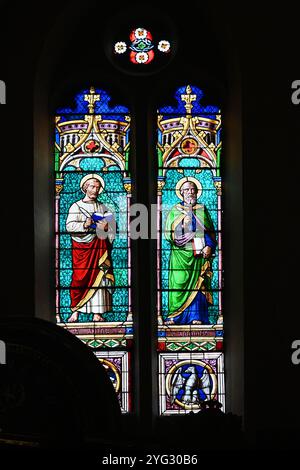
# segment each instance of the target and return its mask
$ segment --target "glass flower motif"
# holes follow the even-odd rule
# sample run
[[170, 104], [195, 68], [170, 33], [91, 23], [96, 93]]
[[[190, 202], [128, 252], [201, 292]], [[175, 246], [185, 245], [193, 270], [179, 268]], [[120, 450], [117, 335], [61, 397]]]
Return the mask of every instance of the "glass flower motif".
[[[139, 27], [132, 31], [129, 36], [130, 44], [127, 45], [125, 41], [119, 41], [115, 43], [114, 48], [115, 53], [120, 54], [124, 54], [128, 48], [130, 51], [129, 57], [131, 62], [134, 64], [149, 64], [153, 60], [155, 55], [154, 50], [155, 50], [155, 46], [151, 32], [143, 28]], [[158, 51], [163, 53], [167, 53], [171, 50], [171, 45], [169, 41], [165, 40], [160, 40], [156, 47]]]
[[125, 42], [121, 41], [119, 42], [117, 42], [114, 47], [115, 53], [119, 54], [123, 54], [127, 49], [127, 46]]
[[169, 52], [171, 45], [170, 47], [170, 42], [165, 40], [161, 40], [158, 45], [158, 50], [162, 52]]

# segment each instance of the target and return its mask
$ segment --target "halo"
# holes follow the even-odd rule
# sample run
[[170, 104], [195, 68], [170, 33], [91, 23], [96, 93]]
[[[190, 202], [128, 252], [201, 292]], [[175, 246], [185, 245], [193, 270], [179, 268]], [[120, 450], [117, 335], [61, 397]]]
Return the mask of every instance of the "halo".
[[82, 188], [83, 188], [84, 183], [90, 179], [96, 179], [100, 182], [101, 188], [100, 186], [99, 194], [102, 192], [105, 186], [105, 184], [103, 178], [97, 174], [88, 174], [81, 179], [80, 184], [81, 191], [84, 192]]
[[196, 178], [192, 177], [184, 177], [177, 182], [175, 192], [179, 199], [183, 200], [183, 196], [181, 195], [180, 190], [182, 186], [185, 182], [192, 182], [196, 185], [197, 189], [197, 199], [201, 196], [202, 192], [202, 186], [201, 184]]
[[120, 373], [115, 364], [102, 357], [98, 357], [98, 359], [108, 367], [115, 373], [116, 379], [115, 391], [118, 393], [119, 392], [121, 380], [120, 379]]

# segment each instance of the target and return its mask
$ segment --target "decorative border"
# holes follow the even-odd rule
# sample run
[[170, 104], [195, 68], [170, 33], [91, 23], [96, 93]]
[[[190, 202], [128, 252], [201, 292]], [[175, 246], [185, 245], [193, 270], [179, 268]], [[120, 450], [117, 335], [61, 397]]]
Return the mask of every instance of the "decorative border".
[[158, 351], [171, 351], [175, 352], [180, 351], [212, 351], [210, 350], [219, 351], [223, 350], [223, 325], [171, 325], [167, 326], [158, 326]]
[[57, 325], [62, 327], [78, 337], [82, 341], [90, 347], [93, 348], [103, 347], [117, 349], [115, 348], [131, 347], [133, 339], [133, 326], [132, 322], [91, 322], [67, 323], [59, 321]]
[[116, 385], [114, 385], [120, 404], [122, 413], [126, 413], [130, 412], [131, 407], [130, 392], [130, 380], [129, 373], [130, 375], [129, 362], [129, 353], [126, 351], [96, 351], [94, 353], [99, 360], [104, 362], [107, 366], [111, 367], [117, 378]]
[[[224, 365], [224, 354], [219, 352], [199, 353], [192, 352], [192, 354], [186, 353], [180, 353], [176, 354], [172, 353], [163, 353], [159, 354], [159, 413], [162, 415], [172, 415], [185, 414], [191, 412], [199, 412], [200, 410], [199, 406], [197, 406], [173, 409], [168, 409], [167, 404], [167, 395], [168, 397], [166, 382], [168, 375], [174, 364], [168, 368], [166, 362], [168, 360], [176, 360], [176, 363], [180, 363], [183, 361], [198, 364], [200, 360], [203, 363], [207, 364], [207, 369], [212, 369], [217, 379], [217, 387], [215, 398], [223, 405], [221, 410], [225, 412], [225, 388]], [[208, 363], [211, 359], [216, 361], [215, 367]]]

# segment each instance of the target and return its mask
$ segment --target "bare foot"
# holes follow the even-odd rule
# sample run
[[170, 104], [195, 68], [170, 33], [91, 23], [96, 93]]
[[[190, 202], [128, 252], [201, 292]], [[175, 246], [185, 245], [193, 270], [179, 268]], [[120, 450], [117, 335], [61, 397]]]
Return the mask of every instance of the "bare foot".
[[68, 320], [68, 322], [77, 322], [78, 320], [78, 312], [74, 312], [70, 317]]
[[202, 321], [194, 320], [193, 319], [192, 324], [202, 324]]
[[103, 317], [99, 314], [94, 314], [93, 317], [93, 321], [98, 321], [102, 322], [100, 321], [105, 321]]

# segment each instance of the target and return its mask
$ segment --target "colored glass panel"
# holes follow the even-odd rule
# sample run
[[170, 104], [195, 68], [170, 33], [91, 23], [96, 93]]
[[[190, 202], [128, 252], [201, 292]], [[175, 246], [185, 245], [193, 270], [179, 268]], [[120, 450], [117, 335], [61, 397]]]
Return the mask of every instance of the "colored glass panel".
[[209, 400], [218, 400], [222, 406], [222, 411], [225, 411], [225, 392], [224, 369], [224, 357], [223, 353], [214, 352], [212, 353], [163, 353], [159, 355], [159, 404], [160, 414], [165, 415], [187, 414], [191, 412], [197, 412], [202, 403]]
[[[128, 225], [130, 208], [131, 182], [128, 170], [130, 145], [129, 135], [130, 129], [130, 116], [127, 108], [122, 106], [109, 107], [110, 97], [108, 93], [91, 87], [75, 96], [75, 108], [62, 108], [58, 110], [56, 118], [55, 161], [56, 190], [55, 211], [56, 269], [56, 313], [57, 323], [76, 335], [104, 361], [110, 351], [119, 357], [127, 357], [126, 368], [121, 360], [118, 374], [116, 367], [105, 361], [105, 366], [113, 382], [113, 371], [115, 371], [115, 382], [121, 384], [117, 391], [123, 412], [129, 411], [128, 385], [129, 381], [124, 379], [124, 375], [128, 374], [128, 354], [132, 346], [133, 331], [131, 305], [131, 255]], [[119, 374], [123, 379], [118, 380]]]
[[[157, 299], [158, 311], [158, 352], [165, 351], [174, 354], [189, 352], [192, 363], [184, 367], [200, 377], [200, 370], [206, 370], [192, 364], [193, 360], [202, 352], [223, 351], [223, 323], [222, 300], [223, 271], [222, 262], [222, 223], [220, 161], [221, 155], [221, 114], [218, 107], [202, 105], [203, 92], [197, 87], [186, 86], [178, 89], [175, 95], [177, 106], [167, 106], [160, 108], [158, 115], [158, 140], [157, 144], [158, 158], [158, 279]], [[176, 408], [180, 414], [193, 398], [193, 410], [201, 408], [201, 402], [224, 394], [224, 387], [221, 392], [216, 378], [216, 393], [211, 393], [205, 399], [205, 394], [196, 392], [192, 398], [183, 393], [183, 405]], [[164, 383], [167, 379], [160, 360], [160, 396], [169, 401], [170, 388]], [[172, 380], [178, 380], [187, 386], [190, 373], [182, 370], [179, 377], [175, 367], [169, 374], [175, 373]], [[175, 408], [161, 405], [161, 413], [176, 413]]]
[[131, 63], [136, 64], [148, 64], [152, 62], [155, 56], [155, 49], [160, 53], [167, 53], [171, 50], [171, 45], [169, 41], [165, 40], [160, 40], [157, 44], [153, 41], [153, 37], [150, 31], [140, 27], [133, 30], [129, 35], [129, 40], [128, 44], [124, 41], [119, 41], [114, 44], [114, 52], [119, 55], [123, 54], [129, 49], [129, 58]]

